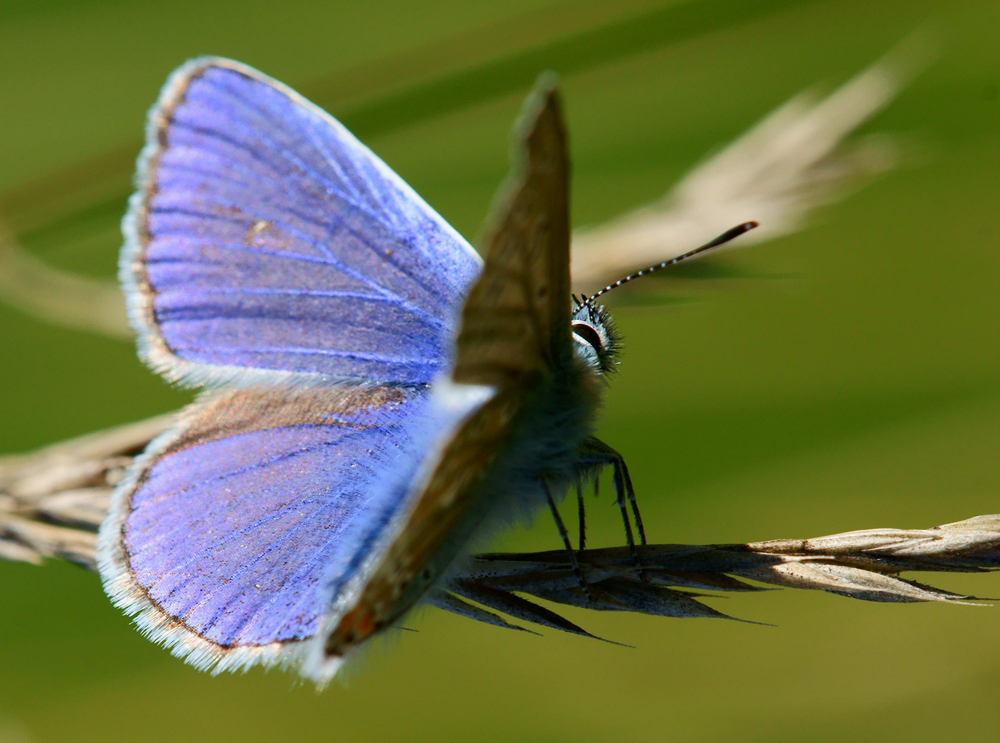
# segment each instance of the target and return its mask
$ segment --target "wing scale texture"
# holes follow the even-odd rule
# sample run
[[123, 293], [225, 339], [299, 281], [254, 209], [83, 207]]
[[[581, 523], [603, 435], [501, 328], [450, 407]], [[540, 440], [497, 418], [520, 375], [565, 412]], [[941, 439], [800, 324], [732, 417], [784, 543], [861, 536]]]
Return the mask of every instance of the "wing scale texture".
[[287, 659], [289, 648], [313, 636], [330, 601], [323, 581], [353, 569], [366, 532], [400, 506], [393, 493], [377, 486], [412, 443], [409, 431], [425, 400], [426, 391], [378, 387], [340, 391], [312, 391], [240, 390], [215, 394], [185, 411], [180, 427], [153, 444], [136, 476], [117, 491], [111, 515], [102, 528], [102, 573], [116, 576], [105, 587], [128, 613], [137, 613], [145, 629], [199, 666], [225, 668], [255, 662]]
[[150, 116], [148, 143], [139, 163], [139, 187], [126, 218], [122, 274], [143, 356], [154, 369], [184, 383], [276, 381], [251, 370], [274, 370], [295, 374], [305, 384], [317, 376], [325, 381], [427, 383], [447, 367], [455, 314], [481, 263], [472, 248], [383, 163], [330, 116], [263, 74], [226, 59], [195, 60], [174, 73]]

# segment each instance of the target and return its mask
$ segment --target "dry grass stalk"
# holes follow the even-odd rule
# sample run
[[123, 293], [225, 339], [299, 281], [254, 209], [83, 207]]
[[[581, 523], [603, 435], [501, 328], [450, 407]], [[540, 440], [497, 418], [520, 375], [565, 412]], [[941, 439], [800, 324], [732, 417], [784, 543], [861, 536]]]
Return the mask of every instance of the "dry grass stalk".
[[[638, 548], [639, 567], [626, 547], [584, 550], [576, 555], [588, 589], [582, 589], [565, 552], [483, 554], [473, 557], [447, 586], [430, 597], [430, 604], [468, 618], [511, 629], [523, 629], [499, 615], [585, 636], [592, 635], [558, 614], [527, 599], [525, 595], [558, 604], [604, 611], [626, 611], [673, 617], [728, 617], [700, 601], [705, 592], [741, 592], [767, 590], [746, 580], [778, 587], [819, 590], [868, 601], [965, 603], [979, 600], [899, 578], [901, 572], [984, 572], [1000, 569], [1000, 515], [985, 515], [929, 529], [870, 529], [804, 540], [776, 540], [743, 544], [695, 545], [651, 545]], [[95, 536], [116, 482], [149, 441], [170, 426], [174, 416], [162, 416], [49, 446], [30, 454], [0, 457], [0, 559], [40, 564], [47, 558], [61, 558], [95, 570]]]
[[108, 507], [112, 490], [134, 458], [154, 438], [170, 426], [174, 416], [168, 415], [100, 432], [53, 445], [29, 454], [0, 457], [0, 558], [39, 564], [49, 557], [65, 559], [92, 570], [96, 570], [95, 559], [96, 532]]

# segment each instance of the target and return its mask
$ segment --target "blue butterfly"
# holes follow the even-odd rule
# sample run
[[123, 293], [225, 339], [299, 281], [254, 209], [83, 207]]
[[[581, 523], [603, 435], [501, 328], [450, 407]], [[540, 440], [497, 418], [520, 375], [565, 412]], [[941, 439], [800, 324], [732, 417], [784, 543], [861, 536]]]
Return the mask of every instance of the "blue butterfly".
[[615, 368], [619, 338], [604, 309], [589, 297], [570, 307], [568, 165], [558, 97], [551, 79], [544, 77], [526, 104], [517, 128], [522, 150], [485, 231], [485, 264], [467, 242], [341, 124], [285, 86], [244, 65], [216, 57], [190, 61], [171, 76], [152, 112], [127, 217], [120, 272], [143, 360], [174, 383], [207, 388], [180, 416], [175, 427], [152, 443], [117, 490], [99, 536], [99, 567], [107, 594], [152, 638], [199, 668], [217, 671], [261, 665], [289, 665], [321, 684], [334, 674], [348, 653], [396, 622], [447, 576], [478, 536], [547, 504], [553, 509], [568, 487], [612, 464], [622, 512], [633, 491], [622, 457], [591, 435], [605, 377]]

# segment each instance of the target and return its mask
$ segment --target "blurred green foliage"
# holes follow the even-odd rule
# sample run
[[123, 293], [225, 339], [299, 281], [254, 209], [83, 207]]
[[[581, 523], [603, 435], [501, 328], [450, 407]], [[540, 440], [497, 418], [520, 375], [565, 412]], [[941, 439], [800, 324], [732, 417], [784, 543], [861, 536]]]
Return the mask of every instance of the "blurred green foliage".
[[[529, 82], [543, 66], [562, 72], [574, 165], [574, 222], [593, 225], [658, 195], [700, 158], [800, 90], [819, 81], [834, 86], [870, 63], [917, 26], [926, 25], [942, 37], [942, 57], [867, 128], [907, 133], [912, 158], [905, 167], [819, 215], [809, 230], [776, 242], [708, 258], [700, 270], [662, 284], [678, 301], [615, 308], [628, 343], [623, 370], [610, 391], [600, 434], [628, 457], [653, 542], [713, 542], [814, 535], [874, 526], [929, 526], [998, 510], [1000, 417], [1000, 46], [1000, 7], [994, 2], [719, 0], [549, 0], [329, 3], [229, 0], [17, 2], [0, 7], [0, 201], [13, 193], [30, 207], [8, 216], [31, 251], [62, 268], [112, 277], [128, 176], [147, 110], [169, 70], [192, 55], [231, 55], [305, 91], [357, 129], [359, 135], [464, 234], [472, 237], [506, 168], [507, 132]], [[778, 627], [569, 612], [596, 633], [637, 646], [633, 651], [568, 636], [512, 634], [430, 610], [409, 622], [417, 630], [370, 651], [359, 675], [318, 695], [279, 673], [209, 678], [144, 640], [106, 600], [95, 577], [65, 565], [36, 567], [0, 563], [0, 737], [38, 741], [173, 740], [780, 740], [993, 739], [1000, 722], [1000, 616], [994, 608], [874, 605], [787, 591], [726, 599], [720, 609]], [[189, 398], [142, 368], [131, 345], [46, 326], [0, 306], [0, 451], [17, 451], [178, 407]], [[607, 496], [591, 508], [593, 544], [619, 544], [620, 524]], [[509, 534], [504, 548], [554, 547], [554, 528], [544, 519], [530, 531]], [[949, 577], [947, 587], [990, 595], [1000, 591], [996, 577]], [[50, 174], [73, 165], [79, 186], [60, 193]]]

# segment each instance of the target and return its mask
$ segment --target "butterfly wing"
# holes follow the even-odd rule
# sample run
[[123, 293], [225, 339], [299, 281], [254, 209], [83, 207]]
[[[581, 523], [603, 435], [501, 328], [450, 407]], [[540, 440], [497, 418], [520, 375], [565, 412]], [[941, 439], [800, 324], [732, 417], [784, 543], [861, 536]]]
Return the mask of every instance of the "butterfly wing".
[[241, 383], [203, 398], [185, 411], [178, 426], [153, 443], [118, 490], [100, 535], [99, 563], [106, 590], [150, 635], [199, 667], [221, 669], [295, 660], [331, 602], [330, 576], [351, 575], [372, 547], [365, 536], [393, 517], [406, 495], [381, 482], [428, 448], [421, 421], [429, 380], [449, 363], [455, 315], [481, 264], [474, 251], [394, 174], [334, 120], [276, 82], [231, 61], [204, 58], [185, 65], [171, 78], [150, 117], [148, 144], [140, 161], [139, 187], [126, 218], [122, 273], [143, 357], [169, 377], [192, 383]]
[[[432, 578], [439, 576], [477, 526], [476, 494], [507, 447], [511, 423], [538, 382], [569, 349], [568, 304], [568, 233], [565, 222], [565, 152], [555, 92], [547, 88], [531, 98], [527, 156], [504, 207], [512, 216], [497, 220], [483, 285], [466, 303], [470, 332], [459, 335], [453, 379], [438, 383], [428, 401], [426, 386], [368, 386], [359, 388], [266, 386], [215, 393], [192, 407], [177, 430], [155, 442], [129, 480], [120, 487], [100, 535], [100, 566], [106, 589], [155, 638], [200, 667], [219, 669], [304, 660], [307, 652], [313, 678], [324, 679], [344, 651], [394, 620], [422, 595]], [[158, 360], [174, 377], [187, 374], [189, 381], [238, 379], [231, 370], [245, 364], [258, 371], [250, 380], [275, 381], [277, 372], [314, 374], [320, 379], [356, 379], [342, 367], [304, 368], [288, 348], [264, 352], [221, 342], [254, 331], [225, 325], [252, 317], [275, 318], [252, 301], [215, 314], [214, 296], [231, 273], [240, 294], [250, 279], [264, 281], [271, 268], [225, 260], [243, 253], [305, 263], [297, 245], [293, 256], [280, 255], [282, 247], [249, 250], [221, 243], [198, 209], [175, 224], [172, 210], [148, 188], [148, 209], [134, 208], [134, 224], [164, 208], [163, 243], [138, 241], [137, 297], [146, 299], [147, 346], [166, 346]], [[354, 352], [316, 356], [365, 362], [373, 380], [422, 381], [413, 364], [366, 358]], [[196, 271], [193, 291], [151, 279], [159, 268], [206, 269], [210, 275], [221, 260], [222, 270], [206, 284]], [[532, 330], [513, 339], [485, 320], [494, 312], [526, 319]], [[168, 346], [194, 317], [198, 343]], [[530, 277], [514, 294], [503, 290], [506, 276], [518, 271]], [[441, 368], [450, 355], [438, 345], [423, 352]], [[565, 349], [555, 323], [562, 315], [550, 291], [565, 304]], [[261, 80], [221, 63], [205, 69], [237, 74], [256, 84]], [[191, 189], [217, 204], [221, 185]], [[251, 223], [250, 241], [271, 229]], [[513, 249], [511, 244], [528, 239], [531, 250]], [[197, 321], [204, 310], [211, 319], [200, 331]], [[227, 228], [243, 226], [234, 212]], [[531, 220], [532, 209], [544, 212], [543, 220]], [[174, 313], [173, 297], [188, 309]], [[505, 353], [490, 352], [497, 343], [505, 343]], [[479, 269], [471, 260], [465, 278]], [[173, 242], [172, 223], [183, 240]], [[405, 333], [426, 333], [426, 325]], [[162, 152], [172, 153], [169, 136]], [[165, 250], [152, 256], [154, 243]]]
[[380, 628], [389, 625], [421, 597], [458, 554], [487, 514], [491, 475], [502, 459], [521, 456], [512, 446], [511, 429], [526, 403], [571, 353], [569, 301], [568, 162], [558, 97], [552, 79], [544, 78], [529, 99], [516, 130], [522, 142], [510, 181], [500, 197], [488, 236], [485, 265], [464, 306], [451, 379], [434, 385], [431, 403], [441, 410], [458, 409], [463, 413], [440, 435], [420, 468], [410, 480], [409, 506], [382, 535], [382, 545], [359, 573], [360, 586], [336, 603], [307, 662], [307, 673], [317, 680], [325, 679], [348, 651]]
[[274, 384], [276, 370], [307, 384], [311, 381], [426, 383], [447, 367], [455, 315], [481, 264], [473, 249], [396, 175], [334, 119], [278, 82], [233, 61], [207, 57], [192, 61], [173, 74], [150, 115], [146, 147], [140, 159], [137, 190], [125, 220], [126, 245], [122, 256], [121, 273], [144, 360], [169, 378], [191, 384], [230, 382]]
[[493, 209], [486, 229], [487, 267], [471, 289], [462, 310], [453, 380], [468, 384], [489, 384], [500, 388], [524, 384], [527, 378], [552, 372], [567, 363], [571, 350], [568, 195], [569, 173], [566, 139], [554, 78], [543, 75], [515, 127], [516, 152], [512, 172]]
[[385, 473], [400, 465], [427, 394], [423, 389], [368, 387], [337, 391], [311, 389], [294, 391], [241, 389], [214, 394], [186, 409], [178, 428], [154, 442], [131, 478], [118, 489], [99, 538], [99, 565], [107, 592], [153, 638], [200, 668], [219, 670], [300, 660], [302, 642], [314, 635], [331, 599], [322, 580], [333, 573], [350, 573], [361, 544], [360, 534], [400, 506], [379, 483]]

